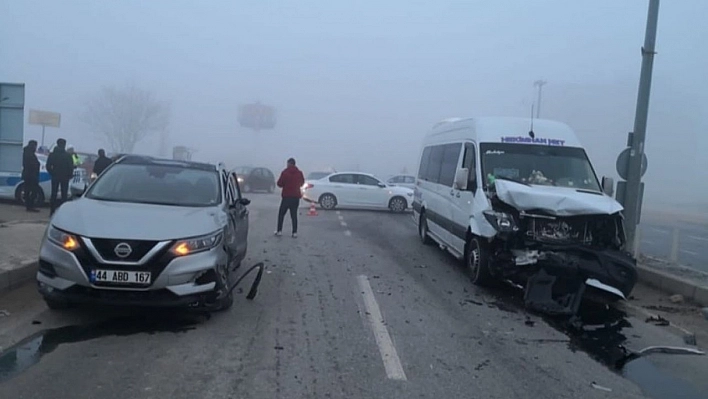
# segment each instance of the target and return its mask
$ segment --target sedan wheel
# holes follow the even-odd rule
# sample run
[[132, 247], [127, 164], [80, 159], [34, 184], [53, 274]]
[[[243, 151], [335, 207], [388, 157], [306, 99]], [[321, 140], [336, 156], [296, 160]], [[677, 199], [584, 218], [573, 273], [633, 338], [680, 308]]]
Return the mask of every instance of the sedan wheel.
[[400, 213], [404, 212], [407, 208], [407, 202], [404, 198], [400, 197], [395, 197], [390, 200], [389, 205], [389, 209], [394, 212], [399, 213]]
[[330, 210], [334, 209], [337, 205], [337, 201], [335, 196], [331, 194], [325, 194], [320, 197], [320, 198], [319, 202], [321, 207], [326, 210]]

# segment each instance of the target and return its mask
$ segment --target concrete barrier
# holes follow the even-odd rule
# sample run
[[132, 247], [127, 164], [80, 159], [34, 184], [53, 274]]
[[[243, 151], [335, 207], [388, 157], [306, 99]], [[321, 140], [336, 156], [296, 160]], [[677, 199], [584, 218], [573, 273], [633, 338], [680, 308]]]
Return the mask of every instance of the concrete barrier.
[[11, 268], [0, 269], [0, 296], [4, 293], [20, 286], [25, 283], [34, 279], [38, 269], [38, 260], [27, 260], [22, 262], [18, 265]]
[[662, 291], [669, 295], [678, 294], [682, 295], [685, 299], [696, 303], [702, 306], [708, 306], [708, 287], [702, 286], [688, 280], [659, 271], [643, 265], [637, 265], [639, 281]]

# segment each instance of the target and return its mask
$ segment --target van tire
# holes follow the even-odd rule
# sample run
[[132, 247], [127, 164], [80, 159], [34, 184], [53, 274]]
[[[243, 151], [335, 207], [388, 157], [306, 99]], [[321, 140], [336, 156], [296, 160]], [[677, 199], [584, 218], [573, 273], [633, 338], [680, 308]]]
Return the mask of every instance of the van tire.
[[332, 194], [327, 193], [320, 196], [319, 201], [318, 201], [321, 207], [325, 210], [333, 210], [337, 205], [337, 201], [336, 197]]
[[433, 239], [429, 236], [429, 232], [427, 220], [425, 213], [422, 213], [420, 217], [419, 224], [419, 237], [421, 241], [424, 245], [433, 245]]
[[479, 237], [475, 236], [471, 236], [466, 246], [464, 259], [466, 268], [469, 270], [471, 279], [474, 284], [480, 286], [492, 286], [495, 280], [490, 271], [490, 263], [488, 249]]

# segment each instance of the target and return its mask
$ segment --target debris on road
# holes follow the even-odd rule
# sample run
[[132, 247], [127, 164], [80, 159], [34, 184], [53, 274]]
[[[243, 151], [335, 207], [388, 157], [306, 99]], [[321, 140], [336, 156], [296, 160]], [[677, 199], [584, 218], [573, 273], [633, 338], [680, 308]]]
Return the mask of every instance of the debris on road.
[[529, 318], [527, 318], [525, 322], [525, 325], [528, 326], [533, 327], [535, 325], [535, 321], [534, 321]]
[[666, 319], [659, 315], [655, 316], [651, 316], [649, 317], [644, 321], [647, 323], [653, 323], [658, 326], [669, 326], [670, 322]]
[[8, 311], [4, 310], [0, 310], [0, 317], [9, 317], [10, 315], [10, 313]]
[[592, 382], [591, 385], [593, 388], [607, 392], [612, 392], [612, 389], [599, 385], [594, 382]]
[[488, 359], [486, 359], [475, 367], [476, 372], [477, 371], [480, 371], [484, 369], [484, 368], [490, 364], [490, 360]]
[[678, 294], [677, 294], [669, 297], [669, 299], [672, 303], [676, 304], [685, 302], [684, 301], [684, 297], [682, 295]]
[[277, 350], [284, 350], [284, 347], [282, 346], [275, 346], [274, 349]]

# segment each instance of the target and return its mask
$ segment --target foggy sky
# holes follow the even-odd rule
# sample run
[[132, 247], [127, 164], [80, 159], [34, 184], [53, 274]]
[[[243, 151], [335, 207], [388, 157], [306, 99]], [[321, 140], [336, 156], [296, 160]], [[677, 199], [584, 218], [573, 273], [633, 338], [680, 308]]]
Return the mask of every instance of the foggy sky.
[[[195, 147], [196, 159], [282, 168], [285, 158], [295, 156], [305, 171], [330, 167], [367, 171], [384, 176], [406, 169], [415, 172], [422, 137], [435, 122], [452, 116], [529, 116], [535, 99], [533, 80], [547, 79], [540, 116], [564, 121], [577, 131], [600, 175], [615, 175], [615, 158], [626, 144], [626, 133], [632, 129], [648, 1], [643, 0], [547, 1], [253, 1], [58, 1], [0, 0], [0, 81], [26, 83], [26, 107], [63, 113], [61, 129], [47, 129], [48, 142], [64, 136], [80, 150], [91, 151], [105, 145], [78, 119], [88, 99], [103, 86], [134, 83], [172, 105], [169, 144]], [[708, 26], [704, 23], [708, 2], [704, 0], [674, 0], [661, 3], [647, 143], [647, 200], [708, 203], [708, 167], [707, 110]], [[278, 127], [257, 134], [237, 126], [237, 106], [258, 100], [278, 108]], [[158, 154], [158, 136], [140, 143], [140, 153]], [[42, 128], [25, 124], [25, 140], [39, 137]]]

